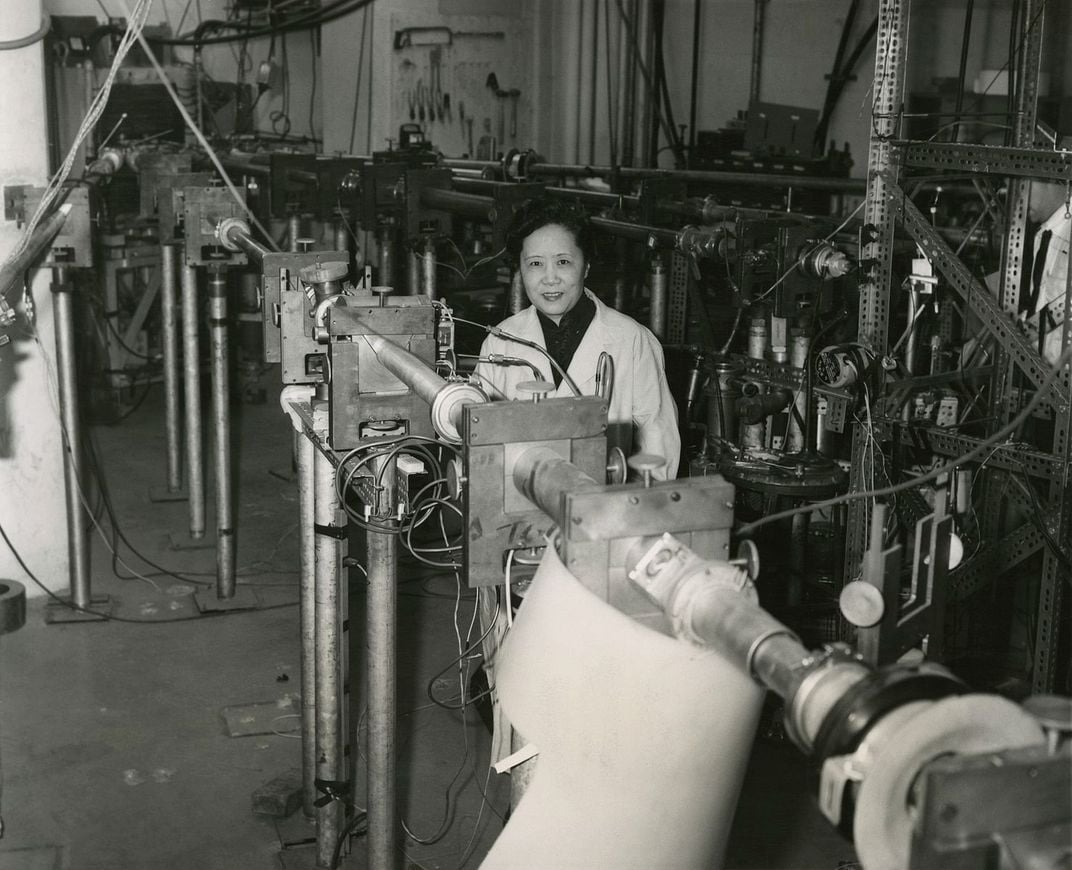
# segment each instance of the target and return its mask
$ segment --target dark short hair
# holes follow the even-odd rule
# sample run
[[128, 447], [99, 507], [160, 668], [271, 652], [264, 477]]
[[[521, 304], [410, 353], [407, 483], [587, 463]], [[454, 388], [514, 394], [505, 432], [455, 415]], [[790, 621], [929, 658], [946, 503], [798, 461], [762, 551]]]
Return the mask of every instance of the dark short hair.
[[506, 249], [511, 261], [515, 263], [519, 261], [524, 240], [534, 232], [548, 225], [560, 225], [570, 233], [586, 261], [591, 261], [593, 253], [593, 232], [586, 212], [581, 206], [563, 199], [544, 195], [528, 199], [515, 212], [506, 234]]

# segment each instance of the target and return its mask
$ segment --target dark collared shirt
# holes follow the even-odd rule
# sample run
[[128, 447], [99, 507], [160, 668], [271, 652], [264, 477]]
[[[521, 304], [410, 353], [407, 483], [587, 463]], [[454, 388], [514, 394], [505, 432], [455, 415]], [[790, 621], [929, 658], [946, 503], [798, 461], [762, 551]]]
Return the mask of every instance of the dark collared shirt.
[[[556, 325], [553, 321], [537, 309], [538, 318], [543, 332], [546, 348], [553, 359], [560, 365], [563, 370], [567, 370], [578, 347], [594, 317], [596, 310], [595, 303], [583, 292], [577, 304], [560, 318], [560, 323]], [[558, 370], [552, 367], [552, 375], [556, 389], [561, 383], [562, 377]]]

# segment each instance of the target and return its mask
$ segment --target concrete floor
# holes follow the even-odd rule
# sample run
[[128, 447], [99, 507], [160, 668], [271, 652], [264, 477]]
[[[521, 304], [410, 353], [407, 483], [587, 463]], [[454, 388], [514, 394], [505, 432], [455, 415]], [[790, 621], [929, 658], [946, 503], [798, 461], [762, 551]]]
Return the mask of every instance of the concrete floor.
[[[309, 846], [282, 850], [274, 820], [251, 813], [251, 793], [270, 780], [300, 766], [300, 741], [286, 732], [297, 725], [293, 718], [277, 719], [277, 733], [231, 738], [224, 731], [222, 711], [229, 706], [288, 701], [300, 688], [297, 594], [297, 487], [290, 470], [290, 425], [276, 405], [233, 405], [237, 473], [239, 582], [257, 590], [259, 610], [198, 618], [189, 604], [195, 581], [211, 582], [215, 570], [212, 550], [170, 550], [169, 532], [181, 537], [187, 526], [186, 503], [151, 503], [148, 488], [164, 484], [163, 402], [158, 386], [139, 409], [122, 423], [92, 430], [123, 532], [145, 556], [186, 579], [159, 574], [121, 546], [122, 559], [153, 581], [119, 580], [112, 574], [111, 555], [99, 536], [92, 537], [94, 592], [111, 595], [118, 616], [147, 621], [45, 625], [42, 599], [33, 601], [25, 628], [0, 640], [0, 746], [3, 778], [0, 870], [190, 870], [262, 870], [313, 866]], [[475, 715], [446, 711], [428, 702], [425, 685], [456, 653], [454, 579], [403, 568], [400, 585], [399, 788], [402, 812], [413, 833], [428, 838], [445, 818], [444, 791], [452, 793], [450, 825], [438, 843], [405, 845], [406, 868], [476, 867], [500, 829], [508, 778], [486, 775], [488, 737]], [[853, 849], [817, 815], [814, 776], [789, 745], [759, 740], [734, 825], [729, 867], [833, 870], [853, 860]], [[363, 841], [357, 840], [344, 868], [364, 868]], [[435, 685], [442, 698], [456, 691], [457, 677], [447, 676]], [[468, 594], [461, 600], [459, 622], [464, 632], [472, 605]], [[351, 622], [360, 624], [359, 601]]]

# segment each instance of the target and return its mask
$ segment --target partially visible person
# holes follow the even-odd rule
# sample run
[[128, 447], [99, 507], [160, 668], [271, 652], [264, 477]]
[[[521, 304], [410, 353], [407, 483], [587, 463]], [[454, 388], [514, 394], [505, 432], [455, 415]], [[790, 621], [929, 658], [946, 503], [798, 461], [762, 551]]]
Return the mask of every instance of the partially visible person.
[[1039, 224], [1035, 237], [1032, 255], [1024, 258], [1032, 265], [1028, 276], [1027, 297], [1023, 313], [1028, 323], [1039, 336], [1039, 350], [1043, 357], [1052, 364], [1060, 357], [1063, 331], [1059, 325], [1067, 314], [1065, 298], [1069, 261], [1069, 248], [1072, 225], [1072, 212], [1069, 187], [1064, 183], [1034, 180], [1029, 185], [1028, 219]]
[[[599, 394], [598, 372], [602, 355], [609, 357], [614, 376], [604, 362], [604, 377], [610, 380], [609, 445], [621, 447], [627, 456], [634, 452], [653, 453], [666, 459], [666, 465], [654, 474], [659, 480], [676, 478], [681, 446], [676, 405], [668, 387], [662, 346], [645, 326], [605, 305], [584, 286], [592, 253], [592, 231], [585, 212], [580, 208], [557, 198], [541, 197], [529, 201], [517, 212], [507, 237], [507, 251], [519, 271], [531, 306], [498, 324], [504, 332], [545, 349], [558, 365], [554, 367], [540, 351], [500, 336], [490, 335], [481, 347], [480, 357], [499, 354], [524, 360], [541, 372], [544, 379], [555, 385], [554, 397], [574, 395], [570, 379], [582, 395]], [[519, 399], [518, 384], [534, 379], [530, 366], [479, 363], [476, 370], [492, 399]]]

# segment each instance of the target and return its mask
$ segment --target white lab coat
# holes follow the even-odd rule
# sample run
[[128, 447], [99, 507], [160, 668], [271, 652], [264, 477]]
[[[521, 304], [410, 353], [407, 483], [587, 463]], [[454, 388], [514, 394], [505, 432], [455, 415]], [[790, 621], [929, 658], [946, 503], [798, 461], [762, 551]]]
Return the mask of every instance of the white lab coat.
[[[595, 303], [596, 312], [567, 369], [583, 395], [596, 395], [595, 374], [600, 353], [606, 351], [614, 361], [614, 376], [609, 413], [608, 446], [620, 446], [628, 455], [632, 452], [652, 453], [666, 458], [666, 465], [653, 475], [660, 479], [676, 478], [681, 444], [677, 421], [677, 410], [667, 382], [663, 351], [659, 342], [649, 330], [631, 318], [607, 306], [585, 288], [584, 293]], [[517, 385], [533, 379], [532, 370], [526, 366], [483, 363], [477, 365], [476, 371], [492, 400], [518, 398]], [[524, 359], [533, 363], [547, 381], [553, 383], [550, 362], [536, 350], [489, 334], [479, 351], [482, 357], [495, 353]], [[498, 324], [504, 331], [546, 347], [536, 309], [531, 306]], [[551, 396], [560, 397], [574, 395], [564, 379]]]
[[[1052, 234], [1047, 251], [1039, 287], [1039, 296], [1035, 309], [1029, 315], [1037, 325], [1040, 312], [1048, 306], [1059, 311], [1064, 301], [1069, 260], [1070, 219], [1066, 217], [1067, 207], [1063, 202], [1058, 208], [1039, 228], [1035, 237], [1035, 249], [1037, 253], [1043, 231], [1050, 230]], [[1049, 331], [1043, 341], [1043, 357], [1052, 364], [1060, 355], [1063, 329], [1059, 327]]]

